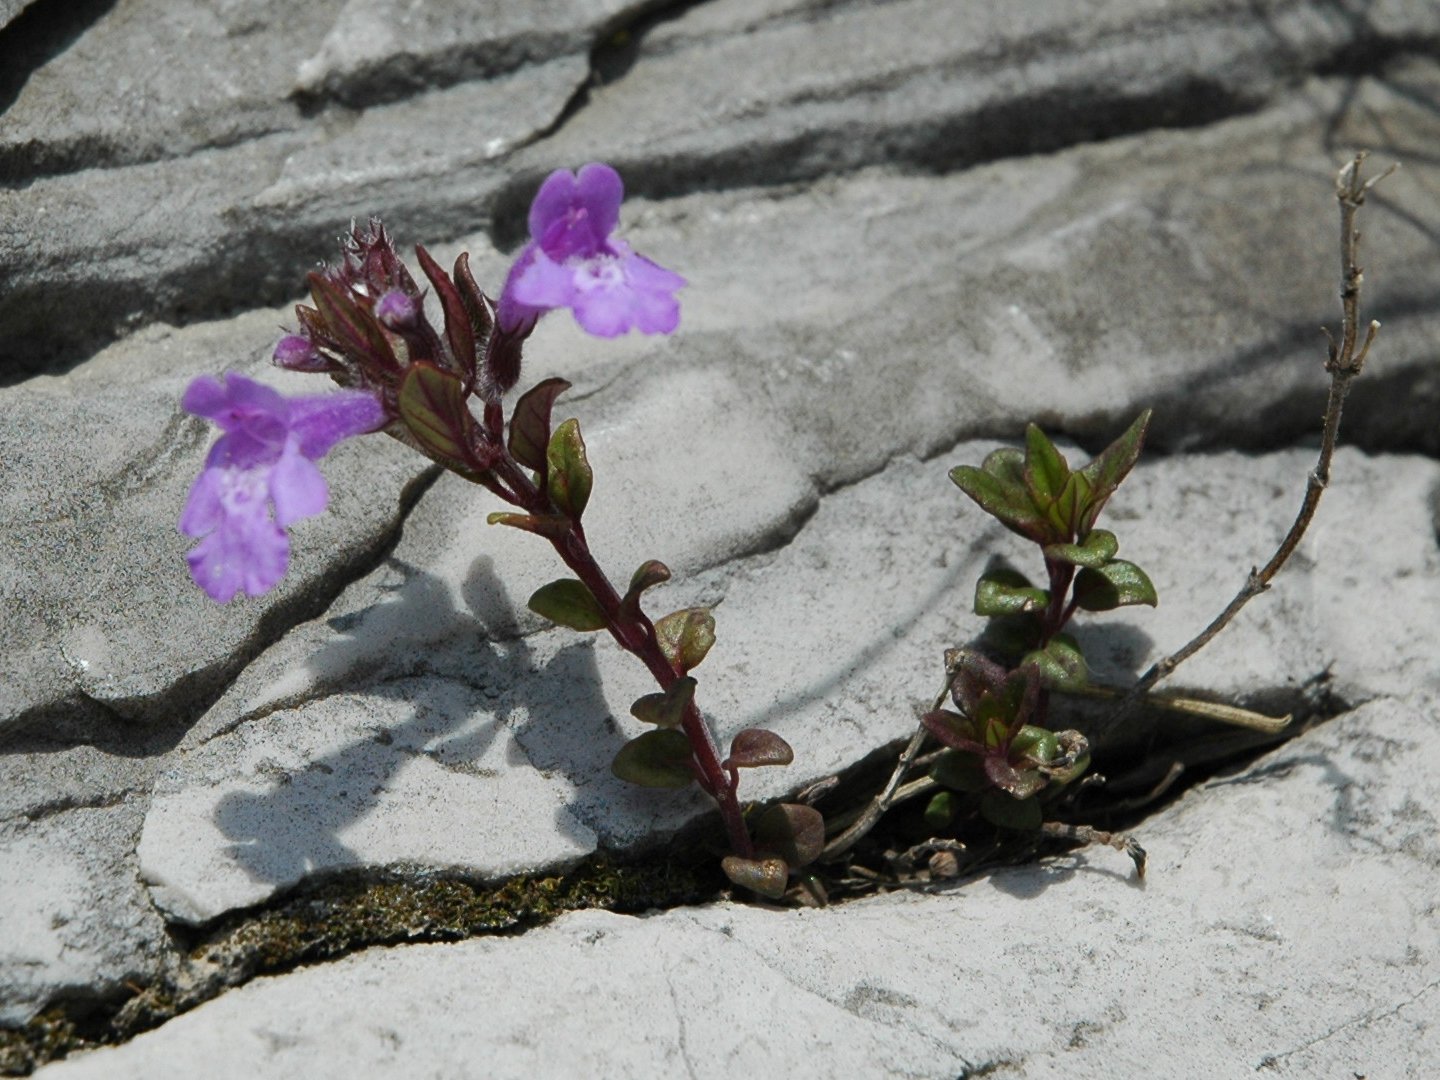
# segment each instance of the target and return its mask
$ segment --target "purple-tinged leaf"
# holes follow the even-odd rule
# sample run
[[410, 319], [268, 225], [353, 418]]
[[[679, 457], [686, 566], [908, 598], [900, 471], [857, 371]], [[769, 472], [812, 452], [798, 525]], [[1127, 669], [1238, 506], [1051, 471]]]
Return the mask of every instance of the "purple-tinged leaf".
[[542, 484], [546, 467], [546, 451], [551, 439], [551, 415], [554, 402], [572, 384], [560, 378], [549, 378], [537, 384], [521, 396], [515, 406], [510, 421], [508, 443], [511, 454], [519, 463], [542, 474]]
[[1084, 511], [1078, 522], [1080, 535], [1085, 535], [1093, 528], [1099, 514], [1110, 497], [1129, 473], [1138, 459], [1153, 411], [1146, 409], [1125, 432], [1080, 472], [1089, 481], [1091, 489]]
[[825, 828], [823, 816], [812, 807], [799, 804], [780, 804], [768, 808], [757, 820], [754, 830], [754, 841], [758, 850], [764, 854], [778, 856], [791, 868], [797, 869], [815, 861], [823, 851], [825, 840]]
[[569, 519], [556, 515], [532, 515], [509, 512], [494, 512], [487, 515], [487, 524], [501, 524], [549, 538], [560, 538], [570, 531], [572, 524]]
[[472, 451], [478, 437], [478, 426], [468, 407], [466, 394], [459, 376], [425, 362], [416, 362], [408, 367], [401, 382], [397, 400], [401, 419], [418, 446], [430, 457], [448, 468], [467, 476], [475, 476], [476, 467]]
[[453, 369], [473, 383], [477, 354], [470, 314], [454, 284], [421, 244], [417, 244], [415, 250], [418, 261], [439, 298], [444, 316], [444, 328], [454, 365]]
[[974, 716], [982, 695], [998, 693], [1005, 684], [1008, 674], [1006, 669], [972, 648], [964, 647], [947, 653], [947, 669], [953, 673], [951, 698], [955, 705], [968, 716]]
[[723, 765], [732, 768], [742, 768], [789, 765], [793, 762], [794, 756], [793, 750], [783, 738], [771, 731], [759, 728], [747, 728], [736, 734], [731, 743], [729, 755]]
[[647, 560], [633, 574], [628, 588], [621, 602], [621, 610], [632, 618], [638, 618], [641, 614], [640, 602], [642, 594], [648, 589], [670, 580], [671, 574], [668, 568], [657, 560]]
[[984, 768], [991, 785], [1015, 799], [1026, 799], [1034, 795], [1046, 786], [1048, 781], [1044, 774], [1035, 769], [1017, 769], [1000, 755], [989, 755], [984, 760]]
[[373, 373], [395, 372], [399, 366], [389, 341], [371, 315], [353, 300], [346, 289], [330, 280], [319, 271], [308, 275], [312, 297], [325, 326], [326, 335], [354, 362], [362, 364]]
[[612, 763], [612, 773], [620, 779], [643, 787], [656, 788], [683, 788], [695, 781], [695, 774], [691, 765], [692, 756], [688, 740], [682, 732], [672, 729], [660, 729], [646, 732], [622, 746]]
[[455, 262], [453, 278], [463, 305], [469, 318], [473, 339], [477, 342], [485, 341], [492, 329], [493, 320], [488, 299], [478, 286], [469, 267], [468, 252], [461, 252]]
[[605, 629], [608, 624], [604, 611], [586, 586], [578, 579], [558, 579], [543, 586], [530, 597], [527, 605], [531, 610], [555, 623], [580, 632], [589, 632]]
[[722, 870], [732, 883], [772, 900], [778, 900], [784, 895], [789, 875], [789, 867], [782, 858], [747, 859], [732, 855], [724, 858], [721, 863]]
[[578, 523], [588, 502], [593, 485], [593, 474], [587, 458], [578, 420], [570, 419], [562, 423], [551, 437], [546, 454], [547, 476], [545, 481], [552, 505]]
[[969, 753], [982, 754], [986, 749], [983, 742], [978, 738], [975, 726], [968, 718], [946, 710], [936, 710], [923, 715], [920, 723], [940, 742], [951, 749]]

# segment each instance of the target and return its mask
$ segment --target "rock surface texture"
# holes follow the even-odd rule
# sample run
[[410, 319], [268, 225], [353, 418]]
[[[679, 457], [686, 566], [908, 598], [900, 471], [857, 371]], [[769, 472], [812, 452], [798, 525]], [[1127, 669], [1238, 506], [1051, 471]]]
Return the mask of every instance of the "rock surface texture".
[[[672, 5], [604, 0], [164, 4], [0, 1], [0, 593], [0, 1069], [50, 1076], [865, 1076], [1424, 1076], [1440, 1059], [1440, 842], [1440, 546], [1440, 11], [1431, 0], [703, 0]], [[648, 678], [612, 641], [547, 627], [523, 602], [561, 569], [543, 540], [484, 523], [499, 501], [381, 436], [346, 442], [324, 460], [331, 508], [294, 528], [291, 573], [266, 597], [217, 607], [190, 584], [175, 523], [211, 436], [177, 401], [194, 375], [231, 369], [297, 394], [320, 388], [267, 362], [305, 277], [351, 220], [379, 214], [404, 246], [423, 241], [445, 264], [467, 249], [481, 287], [498, 292], [537, 184], [550, 170], [605, 159], [626, 177], [625, 238], [688, 280], [675, 336], [598, 341], [551, 315], [528, 345], [525, 381], [561, 374], [575, 384], [557, 414], [581, 418], [597, 480], [586, 532], [613, 578], [654, 557], [675, 571], [656, 609], [714, 605], [719, 639], [700, 676], [702, 703], [721, 737], [763, 724], [796, 747], [795, 764], [746, 776], [743, 797], [769, 800], [882, 756], [936, 689], [943, 650], [977, 634], [971, 591], [990, 554], [1031, 557], [945, 479], [1038, 421], [1080, 459], [1154, 406], [1147, 454], [1107, 512], [1123, 546], [1158, 584], [1162, 603], [1078, 629], [1099, 676], [1120, 684], [1200, 629], [1285, 533], [1303, 491], [1325, 393], [1323, 325], [1338, 321], [1334, 168], [1360, 147], [1401, 164], [1364, 210], [1365, 313], [1385, 327], [1350, 402], [1334, 478], [1310, 535], [1272, 588], [1173, 680], [1175, 689], [1319, 721], [1282, 746], [1226, 742], [1206, 761], [1204, 726], [1108, 731], [1140, 798], [1176, 763], [1205, 777], [1133, 827], [1152, 856], [1149, 883], [1137, 888], [1123, 856], [1101, 847], [814, 911], [678, 898], [644, 915], [577, 910], [500, 935], [420, 944], [358, 932], [340, 958], [250, 979], [258, 952], [200, 971], [205, 942], [254, 940], [266, 918], [327, 888], [548, 875], [707, 843], [713, 810], [699, 795], [628, 788], [609, 773]], [[182, 972], [200, 1005], [158, 1025], [132, 1016], [137, 993]]]

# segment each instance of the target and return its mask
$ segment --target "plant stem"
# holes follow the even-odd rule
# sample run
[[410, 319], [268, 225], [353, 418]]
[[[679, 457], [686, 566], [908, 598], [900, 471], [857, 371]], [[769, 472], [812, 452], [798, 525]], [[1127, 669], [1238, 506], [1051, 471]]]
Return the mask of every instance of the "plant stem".
[[[681, 677], [661, 649], [652, 622], [641, 612], [631, 615], [622, 608], [622, 598], [598, 564], [590, 550], [580, 521], [572, 521], [566, 534], [549, 538], [557, 553], [595, 598], [606, 618], [607, 629], [620, 646], [642, 661], [663, 690], [668, 690]], [[690, 743], [698, 784], [717, 802], [734, 854], [750, 859], [755, 853], [738, 799], [735, 778], [722, 767], [720, 753], [708, 726], [693, 699], [682, 716], [681, 728]], [[542, 515], [556, 513], [546, 493], [538, 488], [508, 454], [494, 468], [517, 498], [515, 503], [531, 514]]]
[[1395, 170], [1396, 165], [1371, 180], [1361, 181], [1361, 168], [1367, 154], [1359, 153], [1338, 172], [1335, 189], [1340, 208], [1343, 330], [1338, 345], [1330, 335], [1326, 370], [1331, 376], [1318, 462], [1310, 474], [1298, 514], [1271, 559], [1260, 570], [1252, 569], [1244, 585], [1226, 607], [1202, 632], [1175, 652], [1157, 661], [1125, 695], [1115, 717], [1125, 712], [1135, 701], [1218, 635], [1250, 600], [1264, 591], [1300, 543], [1314, 516], [1321, 496], [1328, 483], [1343, 407], [1354, 379], [1360, 375], [1381, 324], [1371, 320], [1361, 344], [1358, 307], [1363, 275], [1357, 260], [1359, 236], [1354, 219], [1369, 190]]
[[[904, 778], [925, 741], [927, 729], [919, 723], [884, 788], [871, 802], [852, 825], [827, 843], [818, 861], [832, 861], [842, 856], [870, 831], [894, 800]], [[940, 709], [949, 693], [957, 672], [952, 669], [947, 672], [946, 682], [930, 707], [930, 712]]]

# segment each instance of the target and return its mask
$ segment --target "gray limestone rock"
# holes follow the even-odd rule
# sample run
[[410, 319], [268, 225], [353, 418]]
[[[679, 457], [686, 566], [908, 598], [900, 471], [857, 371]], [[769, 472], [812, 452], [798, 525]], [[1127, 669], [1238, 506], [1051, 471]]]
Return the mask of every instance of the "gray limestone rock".
[[140, 792], [119, 795], [103, 794], [88, 804], [34, 807], [29, 814], [0, 824], [0, 902], [6, 915], [0, 937], [0, 1024], [23, 1023], [38, 1008], [62, 996], [86, 1003], [122, 992], [124, 980], [147, 979], [166, 947], [163, 919], [137, 884], [134, 849], [146, 803]]
[[[432, 488], [420, 513], [443, 506], [451, 526], [407, 534], [390, 565], [340, 599], [345, 615], [299, 628], [256, 662], [180, 745], [159, 782], [138, 855], [156, 901], [172, 918], [202, 922], [263, 900], [315, 870], [416, 863], [453, 866], [485, 879], [547, 866], [600, 845], [613, 850], [652, 846], [711, 808], [699, 796], [637, 790], [611, 776], [609, 763], [624, 740], [645, 729], [628, 715], [631, 700], [654, 689], [636, 663], [608, 640], [557, 629], [514, 639], [512, 605], [559, 571], [558, 561], [536, 537], [510, 531], [477, 560], [472, 542], [494, 500], [456, 486]], [[797, 748], [794, 766], [747, 773], [743, 796], [770, 799], [839, 770], [913, 730], [918, 705], [941, 679], [943, 649], [974, 638], [982, 626], [968, 610], [976, 578], [993, 552], [1036, 574], [1032, 552], [980, 514], [944, 477], [951, 464], [980, 462], [990, 446], [970, 443], [929, 462], [907, 461], [826, 497], [797, 533], [776, 551], [710, 562], [723, 570], [659, 592], [653, 613], [703, 600], [715, 605], [718, 640], [699, 676], [699, 699], [723, 743], [745, 727], [770, 727]], [[1431, 615], [1440, 605], [1440, 562], [1430, 500], [1440, 481], [1440, 467], [1427, 459], [1342, 453], [1314, 531], [1276, 585], [1172, 681], [1181, 688], [1270, 709], [1302, 707], [1307, 687], [1321, 681], [1341, 700], [1368, 700], [1398, 685], [1440, 690], [1430, 652]], [[1312, 455], [1293, 451], [1257, 459], [1233, 454], [1172, 458], [1141, 465], [1112, 503], [1106, 519], [1158, 585], [1162, 605], [1076, 622], [1097, 679], [1120, 686], [1204, 627], [1284, 534], [1299, 502]], [[644, 522], [675, 521], [674, 490], [642, 483], [653, 462], [631, 450], [610, 458], [608, 433], [590, 444], [599, 484], [621, 489]], [[738, 439], [748, 456], [723, 460], [723, 439], [691, 430], [694, 459], [777, 479], [783, 468], [753, 439]], [[798, 486], [751, 490], [740, 504], [766, 521], [806, 493]], [[626, 536], [600, 519], [589, 530], [597, 550], [666, 540]], [[440, 837], [423, 823], [441, 792], [458, 835]], [[653, 548], [634, 546], [616, 565], [638, 565]], [[1110, 736], [1120, 744], [1154, 737], [1131, 727]], [[435, 753], [469, 765], [447, 777]], [[725, 535], [714, 527], [675, 539], [696, 541]], [[493, 814], [502, 799], [509, 810], [497, 831]], [[1360, 598], [1398, 595], [1404, 603], [1372, 603]], [[655, 428], [621, 420], [620, 431]]]
[[[382, 437], [342, 445], [324, 462], [332, 508], [293, 530], [292, 573], [271, 596], [218, 609], [189, 585], [175, 522], [211, 435], [176, 405], [194, 375], [233, 368], [299, 393], [324, 386], [267, 367], [284, 306], [350, 219], [379, 211], [403, 244], [423, 239], [444, 263], [469, 246], [480, 282], [498, 290], [536, 184], [550, 169], [609, 159], [627, 178], [624, 236], [690, 281], [675, 337], [598, 342], [556, 314], [534, 336], [525, 377], [569, 377], [559, 416], [580, 416], [598, 476], [589, 539], [616, 579], [653, 557], [676, 570], [648, 607], [715, 606], [720, 638], [699, 676], [701, 702], [721, 736], [763, 724], [796, 746], [796, 765], [747, 774], [741, 794], [762, 800], [855, 765], [907, 733], [940, 679], [942, 650], [973, 636], [972, 583], [992, 551], [1030, 558], [944, 478], [1034, 420], [1093, 452], [1145, 405], [1157, 406], [1150, 453], [1108, 511], [1123, 551], [1152, 573], [1162, 602], [1079, 627], [1099, 678], [1120, 682], [1197, 631], [1280, 538], [1300, 497], [1324, 392], [1322, 324], [1338, 319], [1333, 168], [1359, 145], [1404, 163], [1365, 209], [1366, 308], [1385, 328], [1347, 411], [1347, 440], [1312, 533], [1273, 588], [1174, 680], [1176, 689], [1270, 710], [1352, 710], [1142, 823], [1155, 877], [1141, 892], [1106, 850], [990, 874], [951, 893], [893, 896], [814, 913], [725, 905], [629, 917], [581, 912], [513, 938], [371, 952], [243, 987], [124, 1046], [46, 1068], [45, 1075], [460, 1073], [670, 1074], [1118, 1075], [1139, 1072], [1418, 1075], [1440, 1054], [1434, 1027], [1436, 672], [1440, 171], [1440, 10], [1428, 0], [1014, 0], [712, 0], [671, 9], [647, 2], [185, 4], [0, 2], [0, 601], [0, 1028], [57, 1003], [96, 1022], [220, 919], [339, 874], [456, 873], [486, 879], [565, 867], [601, 848], [643, 858], [712, 811], [698, 794], [639, 791], [609, 773], [648, 677], [607, 638], [544, 628], [524, 600], [561, 570], [544, 541], [484, 523], [496, 501]], [[1172, 763], [1205, 766], [1214, 730], [1145, 716], [1091, 730], [1125, 765], [1113, 787], [1143, 794]]]
[[188, 381], [205, 370], [259, 372], [272, 382], [286, 378], [264, 361], [277, 335], [275, 312], [260, 312], [229, 322], [176, 331], [157, 327], [126, 340], [62, 379], [42, 378], [0, 391], [7, 419], [0, 429], [0, 455], [12, 480], [0, 495], [0, 515], [10, 541], [0, 562], [0, 587], [6, 607], [0, 700], [0, 728], [55, 734], [70, 722], [62, 713], [88, 718], [106, 729], [127, 721], [155, 722], [193, 713], [276, 633], [276, 623], [319, 610], [336, 587], [329, 583], [340, 566], [360, 567], [382, 551], [397, 523], [403, 486], [424, 468], [412, 453], [383, 438], [338, 447], [324, 462], [333, 497], [327, 514], [297, 527], [291, 574], [267, 603], [218, 607], [188, 584], [183, 555], [191, 545], [175, 524], [214, 433], [206, 423], [185, 415], [177, 405]]
[[[0, 355], [6, 367], [30, 366], [55, 353], [70, 360], [135, 317], [186, 318], [282, 299], [314, 255], [308, 249], [339, 221], [376, 211], [407, 215], [410, 229], [427, 238], [453, 236], [494, 222], [505, 241], [513, 240], [534, 180], [551, 169], [601, 156], [625, 167], [637, 191], [656, 194], [812, 179], [874, 163], [946, 169], [1177, 123], [1193, 124], [1259, 108], [1309, 73], [1332, 70], [1357, 51], [1421, 49], [1440, 33], [1440, 15], [1423, 3], [1393, 6], [1377, 27], [1313, 1], [1278, 3], [1261, 19], [1250, 8], [1209, 0], [1003, 5], [962, 33], [935, 33], [957, 17], [949, 0], [921, 0], [795, 12], [791, 3], [739, 35], [726, 22], [753, 23], [753, 2], [718, 20], [705, 4], [692, 31], [684, 18], [639, 43], [620, 77], [566, 110], [586, 81], [588, 45], [626, 11], [615, 2], [558, 4], [554, 24], [525, 15], [499, 17], [498, 48], [489, 5], [426, 5], [387, 25], [376, 3], [347, 3], [304, 75], [313, 82], [355, 77], [414, 90], [432, 62], [472, 78], [508, 54], [537, 61], [489, 83], [411, 95], [400, 121], [352, 140], [353, 110], [324, 109], [301, 124], [272, 123], [229, 148], [222, 132], [202, 142], [181, 169], [118, 164], [99, 175], [41, 177], [0, 201], [0, 262], [14, 279], [0, 306], [0, 331], [32, 346]], [[338, 141], [372, 166], [357, 175], [310, 171], [300, 186], [314, 195], [274, 203], [267, 182], [289, 158]], [[198, 127], [237, 123], [222, 99], [201, 109]], [[34, 129], [44, 129], [52, 94], [38, 100]], [[89, 301], [68, 320], [55, 315], [80, 295]], [[123, 253], [111, 253], [105, 240], [116, 231], [127, 238]], [[147, 215], [154, 205], [185, 206], [184, 214]], [[477, 149], [518, 147], [498, 162]], [[1349, 108], [1343, 95], [1318, 107], [1331, 113]], [[31, 224], [46, 215], [56, 224], [37, 230]], [[1338, 134], [1325, 116], [1321, 137]], [[226, 64], [237, 46], [226, 36]]]
[[722, 905], [633, 917], [579, 911], [521, 937], [368, 951], [335, 963], [253, 983], [129, 1043], [41, 1069], [40, 1077], [116, 1079], [200, 1070], [221, 1078], [276, 1074], [339, 1077], [374, 1069], [429, 1075], [524, 1076], [786, 1075], [812, 1069], [844, 1075], [937, 1076], [979, 1069], [1022, 1078], [1261, 1073], [1314, 1077], [1423, 1075], [1440, 1051], [1432, 999], [1440, 982], [1440, 928], [1429, 896], [1440, 858], [1433, 804], [1440, 746], [1435, 697], [1383, 698], [1311, 732], [1235, 775], [1218, 777], [1146, 823], [1152, 871], [1143, 889], [1125, 880], [1122, 856], [1100, 849], [986, 875], [957, 889], [891, 895], [823, 910], [781, 912], [753, 906]]

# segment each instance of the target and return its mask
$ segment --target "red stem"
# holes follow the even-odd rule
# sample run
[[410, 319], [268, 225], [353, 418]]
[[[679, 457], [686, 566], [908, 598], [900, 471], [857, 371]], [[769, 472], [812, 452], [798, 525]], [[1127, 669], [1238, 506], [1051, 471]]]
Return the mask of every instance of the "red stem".
[[[651, 621], [641, 611], [632, 616], [622, 609], [622, 598], [597, 563], [588, 546], [582, 525], [574, 520], [564, 536], [549, 538], [557, 553], [596, 599], [606, 618], [607, 628], [619, 645], [642, 661], [663, 690], [667, 690], [681, 677], [661, 649]], [[754, 851], [737, 796], [737, 779], [723, 768], [718, 746], [693, 699], [684, 712], [681, 727], [689, 742], [696, 766], [697, 780], [718, 805], [734, 854], [752, 859]], [[493, 469], [516, 497], [515, 503], [534, 515], [557, 513], [545, 492], [539, 489], [507, 455]]]

